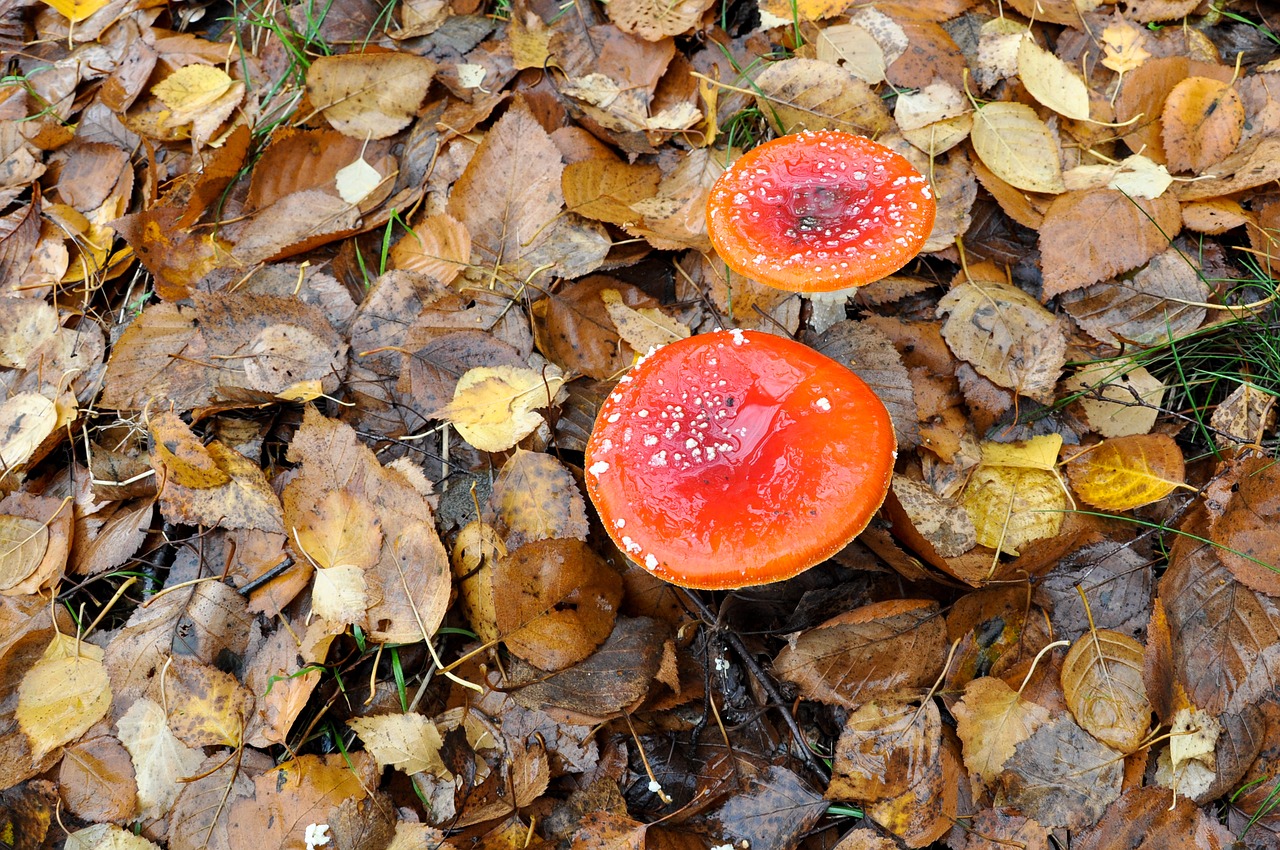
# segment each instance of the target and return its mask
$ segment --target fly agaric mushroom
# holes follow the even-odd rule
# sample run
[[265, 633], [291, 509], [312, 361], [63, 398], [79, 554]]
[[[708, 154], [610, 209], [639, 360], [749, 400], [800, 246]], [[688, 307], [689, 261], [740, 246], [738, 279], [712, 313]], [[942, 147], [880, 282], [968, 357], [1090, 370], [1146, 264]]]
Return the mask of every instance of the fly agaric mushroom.
[[937, 206], [927, 180], [904, 157], [876, 142], [857, 135], [835, 131], [808, 131], [772, 140], [744, 154], [713, 184], [707, 204], [708, 234], [718, 254], [731, 269], [751, 279], [788, 291], [824, 292], [864, 285], [897, 271], [920, 251], [932, 229]]
[[896, 441], [888, 412], [869, 387], [846, 367], [798, 342], [762, 332], [731, 330], [690, 337], [649, 353], [624, 377], [603, 404], [586, 448], [587, 490], [608, 533], [621, 550], [656, 576], [677, 585], [705, 589], [735, 588], [787, 579], [830, 557], [862, 531], [885, 499], [893, 469]]

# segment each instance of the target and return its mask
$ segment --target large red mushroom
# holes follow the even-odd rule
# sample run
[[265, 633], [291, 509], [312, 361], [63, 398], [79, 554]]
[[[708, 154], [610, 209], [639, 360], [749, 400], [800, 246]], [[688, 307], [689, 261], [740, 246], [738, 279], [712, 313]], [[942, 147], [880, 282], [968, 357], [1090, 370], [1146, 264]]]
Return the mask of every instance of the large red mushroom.
[[862, 531], [885, 498], [893, 469], [896, 445], [893, 427], [885, 407], [865, 383], [844, 366], [802, 344], [763, 332], [732, 330], [699, 335], [663, 347], [646, 356], [621, 381], [602, 406], [586, 450], [586, 488], [611, 538], [632, 560], [672, 584], [705, 589], [735, 588], [787, 579], [828, 558]]
[[734, 271], [759, 282], [789, 291], [824, 292], [865, 285], [895, 272], [919, 253], [932, 229], [937, 207], [928, 182], [902, 155], [865, 137], [839, 131], [806, 131], [764, 143], [740, 157], [713, 185], [708, 202], [708, 234], [719, 256]]

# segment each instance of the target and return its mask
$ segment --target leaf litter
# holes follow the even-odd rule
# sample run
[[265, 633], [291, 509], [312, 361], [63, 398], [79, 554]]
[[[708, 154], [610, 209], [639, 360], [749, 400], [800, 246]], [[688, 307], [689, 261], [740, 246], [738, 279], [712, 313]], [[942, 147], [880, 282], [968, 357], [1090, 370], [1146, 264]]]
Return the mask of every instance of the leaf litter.
[[[24, 847], [113, 848], [810, 847], [1271, 847], [1276, 839], [1280, 641], [1274, 404], [1280, 364], [1235, 331], [1273, 327], [1280, 116], [1273, 18], [1255, 4], [1138, 0], [1117, 5], [1059, 0], [758, 4], [629, 0], [567, 9], [541, 0], [215, 7], [94, 0], [19, 2], [0, 23], [8, 66], [0, 90], [0, 800], [0, 840]], [[882, 518], [822, 567], [763, 590], [694, 594], [660, 583], [610, 544], [583, 494], [582, 449], [606, 392], [648, 349], [720, 326], [789, 334], [847, 365], [877, 389], [891, 412], [900, 453]], [[708, 242], [704, 209], [709, 187], [733, 158], [770, 136], [807, 129], [850, 129], [889, 144], [931, 179], [940, 210], [920, 260], [885, 282], [816, 298], [775, 291], [727, 270]]]

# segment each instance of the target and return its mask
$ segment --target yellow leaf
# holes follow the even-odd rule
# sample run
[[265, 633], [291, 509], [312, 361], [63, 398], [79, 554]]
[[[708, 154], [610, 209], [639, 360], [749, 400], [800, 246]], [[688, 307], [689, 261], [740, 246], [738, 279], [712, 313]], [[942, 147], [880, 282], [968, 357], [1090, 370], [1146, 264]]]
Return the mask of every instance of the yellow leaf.
[[474, 368], [465, 373], [458, 382], [452, 402], [433, 413], [430, 418], [448, 419], [465, 440], [477, 449], [490, 452], [505, 451], [530, 434], [545, 420], [534, 411], [554, 404], [564, 383], [564, 377], [553, 366], [540, 371], [527, 368], [504, 366]]
[[1135, 69], [1143, 64], [1151, 55], [1141, 44], [1141, 30], [1135, 25], [1125, 22], [1110, 25], [1102, 30], [1102, 39], [1104, 54], [1101, 62], [1105, 67], [1121, 73]]
[[1053, 136], [1031, 107], [1024, 104], [998, 102], [988, 104], [976, 111], [971, 136], [975, 151], [987, 167], [997, 176], [1011, 185], [1024, 190], [1057, 194], [1065, 191], [1062, 175], [1061, 156]]
[[64, 16], [73, 24], [83, 21], [107, 5], [110, 0], [44, 0], [46, 4]]
[[14, 717], [30, 741], [34, 760], [38, 761], [51, 751], [77, 738], [106, 715], [111, 703], [110, 683], [102, 661], [103, 649], [61, 634], [53, 639], [40, 660], [28, 670], [18, 687], [18, 702]]
[[1151, 711], [1143, 679], [1144, 646], [1128, 635], [1105, 629], [1089, 630], [1074, 642], [1063, 662], [1060, 679], [1067, 705], [1079, 725], [1100, 741], [1126, 754], [1134, 752], [1146, 737], [1150, 723]]
[[689, 328], [655, 308], [633, 308], [625, 304], [619, 291], [615, 289], [603, 289], [601, 295], [610, 318], [614, 323], [621, 338], [637, 352], [644, 352], [690, 336], [691, 332]]
[[1004, 681], [993, 677], [982, 677], [968, 682], [962, 697], [952, 710], [957, 722], [956, 731], [963, 744], [963, 759], [968, 770], [988, 782], [994, 781], [1003, 769], [1005, 763], [1014, 753], [1016, 747], [1049, 719], [1049, 712], [1038, 704], [1025, 700]]
[[0, 515], [0, 588], [8, 590], [31, 576], [43, 562], [50, 542], [50, 532], [47, 524], [31, 518], [11, 515]]
[[277, 398], [287, 401], [302, 402], [311, 401], [323, 395], [322, 381], [318, 379], [305, 379], [292, 384], [284, 390], [276, 394]]
[[359, 204], [379, 187], [385, 178], [361, 156], [335, 173], [335, 180], [337, 191], [344, 201], [351, 204]]
[[223, 70], [207, 65], [193, 64], [182, 67], [152, 88], [152, 93], [171, 110], [184, 112], [199, 109], [213, 103], [231, 87], [234, 81]]
[[1014, 555], [1026, 543], [1057, 534], [1061, 526], [1063, 513], [1069, 505], [1064, 485], [1052, 466], [1062, 439], [1059, 435], [1048, 435], [1018, 444], [998, 444], [987, 442], [982, 445], [983, 460], [972, 474], [964, 492], [962, 502], [973, 523], [979, 544]]
[[443, 742], [439, 729], [432, 720], [420, 714], [389, 714], [351, 719], [346, 722], [359, 735], [367, 750], [381, 767], [392, 766], [410, 775], [423, 772], [439, 777], [449, 773], [439, 752]]
[[1034, 469], [1050, 471], [1056, 468], [1057, 460], [1063, 441], [1060, 434], [1047, 434], [1024, 441], [1009, 443], [984, 442], [981, 446], [982, 464], [988, 466]]
[[1038, 45], [1029, 37], [1022, 40], [1018, 48], [1018, 61], [1019, 75], [1030, 94], [1043, 105], [1066, 117], [1076, 120], [1089, 120], [1089, 91], [1083, 80], [1063, 61]]
[[1159, 433], [1115, 438], [1105, 441], [1092, 450], [1084, 452], [1068, 464], [1068, 474], [1074, 490], [1087, 503], [1106, 511], [1124, 511], [1161, 500], [1183, 483], [1185, 472], [1183, 453], [1171, 437]]
[[363, 623], [367, 604], [367, 585], [364, 570], [355, 566], [344, 565], [316, 570], [312, 598], [312, 611], [330, 623], [339, 624]]

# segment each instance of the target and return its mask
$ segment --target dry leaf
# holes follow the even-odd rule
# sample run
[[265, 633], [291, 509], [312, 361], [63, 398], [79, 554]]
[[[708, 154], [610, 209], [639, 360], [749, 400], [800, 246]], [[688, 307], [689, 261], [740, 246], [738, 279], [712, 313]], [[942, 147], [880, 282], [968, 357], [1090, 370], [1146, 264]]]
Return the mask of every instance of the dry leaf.
[[653, 0], [613, 0], [606, 8], [609, 18], [624, 32], [633, 33], [647, 40], [656, 42], [674, 36], [685, 34], [699, 24], [703, 15], [713, 4], [715, 0], [676, 0], [672, 2], [657, 2]]
[[1167, 195], [1156, 199], [1130, 198], [1115, 190], [1102, 189], [1083, 192], [1069, 192], [1054, 199], [1046, 212], [1040, 235], [1045, 298], [1060, 295], [1140, 266], [1167, 248], [1182, 226], [1178, 202]]
[[1066, 63], [1040, 46], [1029, 35], [1019, 43], [1017, 57], [1019, 76], [1029, 93], [1043, 105], [1068, 118], [1084, 121], [1089, 119], [1089, 90], [1085, 83]]
[[1101, 35], [1104, 52], [1101, 62], [1107, 68], [1122, 73], [1133, 70], [1142, 65], [1151, 55], [1143, 46], [1143, 30], [1126, 21], [1119, 21], [1104, 28]]
[[334, 129], [350, 137], [361, 140], [386, 138], [403, 129], [413, 118], [426, 93], [436, 70], [435, 64], [427, 58], [406, 53], [353, 54], [322, 56], [312, 61], [307, 70], [307, 95], [314, 108], [321, 111]]
[[941, 745], [941, 721], [937, 705], [929, 699], [918, 707], [909, 703], [891, 703], [867, 702], [849, 716], [840, 734], [832, 767], [832, 778], [826, 793], [827, 799], [872, 802], [898, 796], [919, 785], [938, 759]]
[[59, 633], [46, 648], [42, 658], [26, 672], [17, 688], [17, 705], [13, 715], [22, 731], [30, 741], [33, 760], [37, 762], [47, 753], [76, 739], [105, 716], [110, 707], [112, 693], [103, 661], [103, 649]]
[[1193, 76], [1179, 82], [1169, 94], [1165, 102], [1162, 117], [1164, 149], [1171, 170], [1200, 173], [1209, 170], [1232, 153], [1241, 138], [1245, 121], [1245, 109], [1236, 88], [1218, 80]]
[[1185, 472], [1182, 452], [1173, 438], [1162, 434], [1142, 434], [1107, 440], [1092, 449], [1084, 450], [1067, 465], [1067, 472], [1074, 490], [1084, 502], [1105, 511], [1123, 511], [1160, 501], [1184, 483]]
[[1218, 517], [1213, 520], [1208, 537], [1221, 547], [1217, 555], [1237, 579], [1249, 588], [1272, 595], [1280, 595], [1280, 536], [1273, 521], [1280, 496], [1280, 473], [1268, 459], [1248, 458], [1227, 470], [1230, 494]]
[[607, 312], [617, 329], [620, 337], [637, 352], [647, 352], [677, 340], [687, 338], [691, 333], [689, 328], [656, 308], [641, 307], [637, 309], [627, 305], [617, 289], [608, 288], [601, 291]]
[[975, 528], [978, 544], [1016, 555], [1021, 547], [1031, 542], [1057, 534], [1069, 505], [1063, 482], [1052, 469], [1062, 437], [1054, 434], [1019, 444], [982, 443], [983, 461], [971, 474], [962, 499]]
[[1042, 725], [1029, 737], [1017, 745], [1001, 776], [1005, 791], [1002, 799], [1046, 826], [1079, 829], [1093, 824], [1101, 817], [1106, 808], [1120, 793], [1123, 774], [1123, 756], [1115, 750], [1103, 744], [1083, 730], [1065, 712]]
[[1207, 311], [1204, 305], [1210, 296], [1210, 288], [1198, 269], [1183, 251], [1173, 247], [1154, 256], [1147, 265], [1131, 276], [1125, 276], [1062, 294], [1062, 306], [1090, 336], [1108, 345], [1140, 344], [1148, 345], [1171, 338], [1176, 339], [1198, 328], [1204, 321]]
[[1106, 361], [1099, 362], [1083, 367], [1063, 383], [1064, 392], [1083, 394], [1077, 399], [1090, 426], [1102, 436], [1108, 438], [1148, 434], [1156, 422], [1167, 387], [1142, 367], [1127, 363], [1114, 364]]
[[389, 254], [389, 266], [430, 276], [442, 284], [448, 285], [464, 270], [471, 257], [471, 240], [469, 232], [463, 224], [447, 214], [442, 213], [424, 217], [403, 237], [392, 248]]
[[884, 82], [887, 63], [885, 52], [873, 34], [864, 27], [854, 23], [830, 25], [820, 29], [815, 47], [818, 61], [839, 65], [868, 84], [874, 85]]
[[557, 368], [548, 367], [541, 373], [530, 368], [507, 367], [479, 367], [468, 371], [459, 379], [452, 402], [431, 414], [431, 418], [448, 419], [468, 443], [483, 451], [506, 451], [545, 422], [543, 417], [534, 411], [557, 404], [564, 379]]
[[1046, 126], [1029, 106], [1017, 103], [994, 102], [985, 105], [974, 113], [971, 137], [975, 151], [986, 166], [998, 177], [1014, 187], [1036, 192], [1061, 193], [1066, 189], [1062, 176], [1061, 156], [1056, 143]]
[[793, 133], [805, 130], [836, 130], [876, 137], [892, 128], [892, 119], [880, 96], [865, 82], [839, 66], [811, 59], [795, 58], [773, 63], [757, 76], [754, 83], [758, 107], [778, 134]]
[[504, 466], [494, 486], [493, 497], [498, 513], [497, 528], [502, 532], [507, 550], [514, 550], [533, 540], [558, 538], [587, 540], [588, 528], [584, 499], [574, 478], [562, 464], [549, 454], [517, 449]]
[[775, 658], [774, 669], [781, 678], [796, 683], [807, 698], [830, 704], [857, 706], [870, 700], [885, 697], [911, 697], [934, 682], [942, 666], [944, 626], [937, 614], [937, 603], [906, 599], [865, 605], [831, 619], [817, 627], [788, 637], [788, 646]]
[[458, 585], [464, 611], [473, 631], [486, 643], [500, 639], [496, 622], [494, 576], [495, 564], [507, 555], [507, 549], [498, 533], [493, 527], [474, 520], [463, 528], [455, 541], [450, 561], [454, 578]]
[[1078, 724], [1101, 742], [1126, 754], [1133, 752], [1140, 746], [1148, 733], [1152, 708], [1147, 700], [1143, 677], [1143, 647], [1131, 637], [1106, 629], [1091, 629], [1074, 642], [1063, 661], [1061, 679], [1065, 699]]
[[140, 817], [147, 819], [162, 817], [171, 810], [181, 786], [180, 780], [194, 775], [205, 757], [200, 749], [189, 747], [177, 739], [169, 727], [164, 709], [156, 702], [144, 697], [135, 701], [117, 723], [118, 736], [133, 760], [138, 791], [137, 795]]
[[370, 717], [359, 717], [348, 720], [347, 725], [354, 729], [364, 743], [365, 748], [381, 767], [391, 766], [409, 774], [426, 771], [438, 776], [446, 770], [440, 754], [443, 741], [439, 728], [427, 716], [412, 714], [389, 714]]
[[621, 578], [581, 541], [560, 539], [535, 541], [515, 550], [499, 561], [494, 575], [495, 599], [496, 622], [503, 640], [512, 653], [545, 671], [558, 671], [585, 659], [600, 646], [612, 631], [622, 588]]
[[938, 302], [937, 314], [945, 318], [942, 333], [952, 351], [960, 358], [971, 363], [977, 372], [997, 384], [1044, 403], [1051, 399], [1067, 353], [1065, 329], [1061, 319], [1050, 313], [1033, 298], [1018, 288], [1001, 282], [972, 280], [957, 285]]
[[1017, 747], [1050, 718], [1050, 711], [1025, 699], [1000, 678], [985, 676], [970, 681], [965, 687], [963, 697], [952, 707], [957, 723], [956, 731], [963, 745], [964, 763], [970, 772], [988, 783], [994, 782]]

